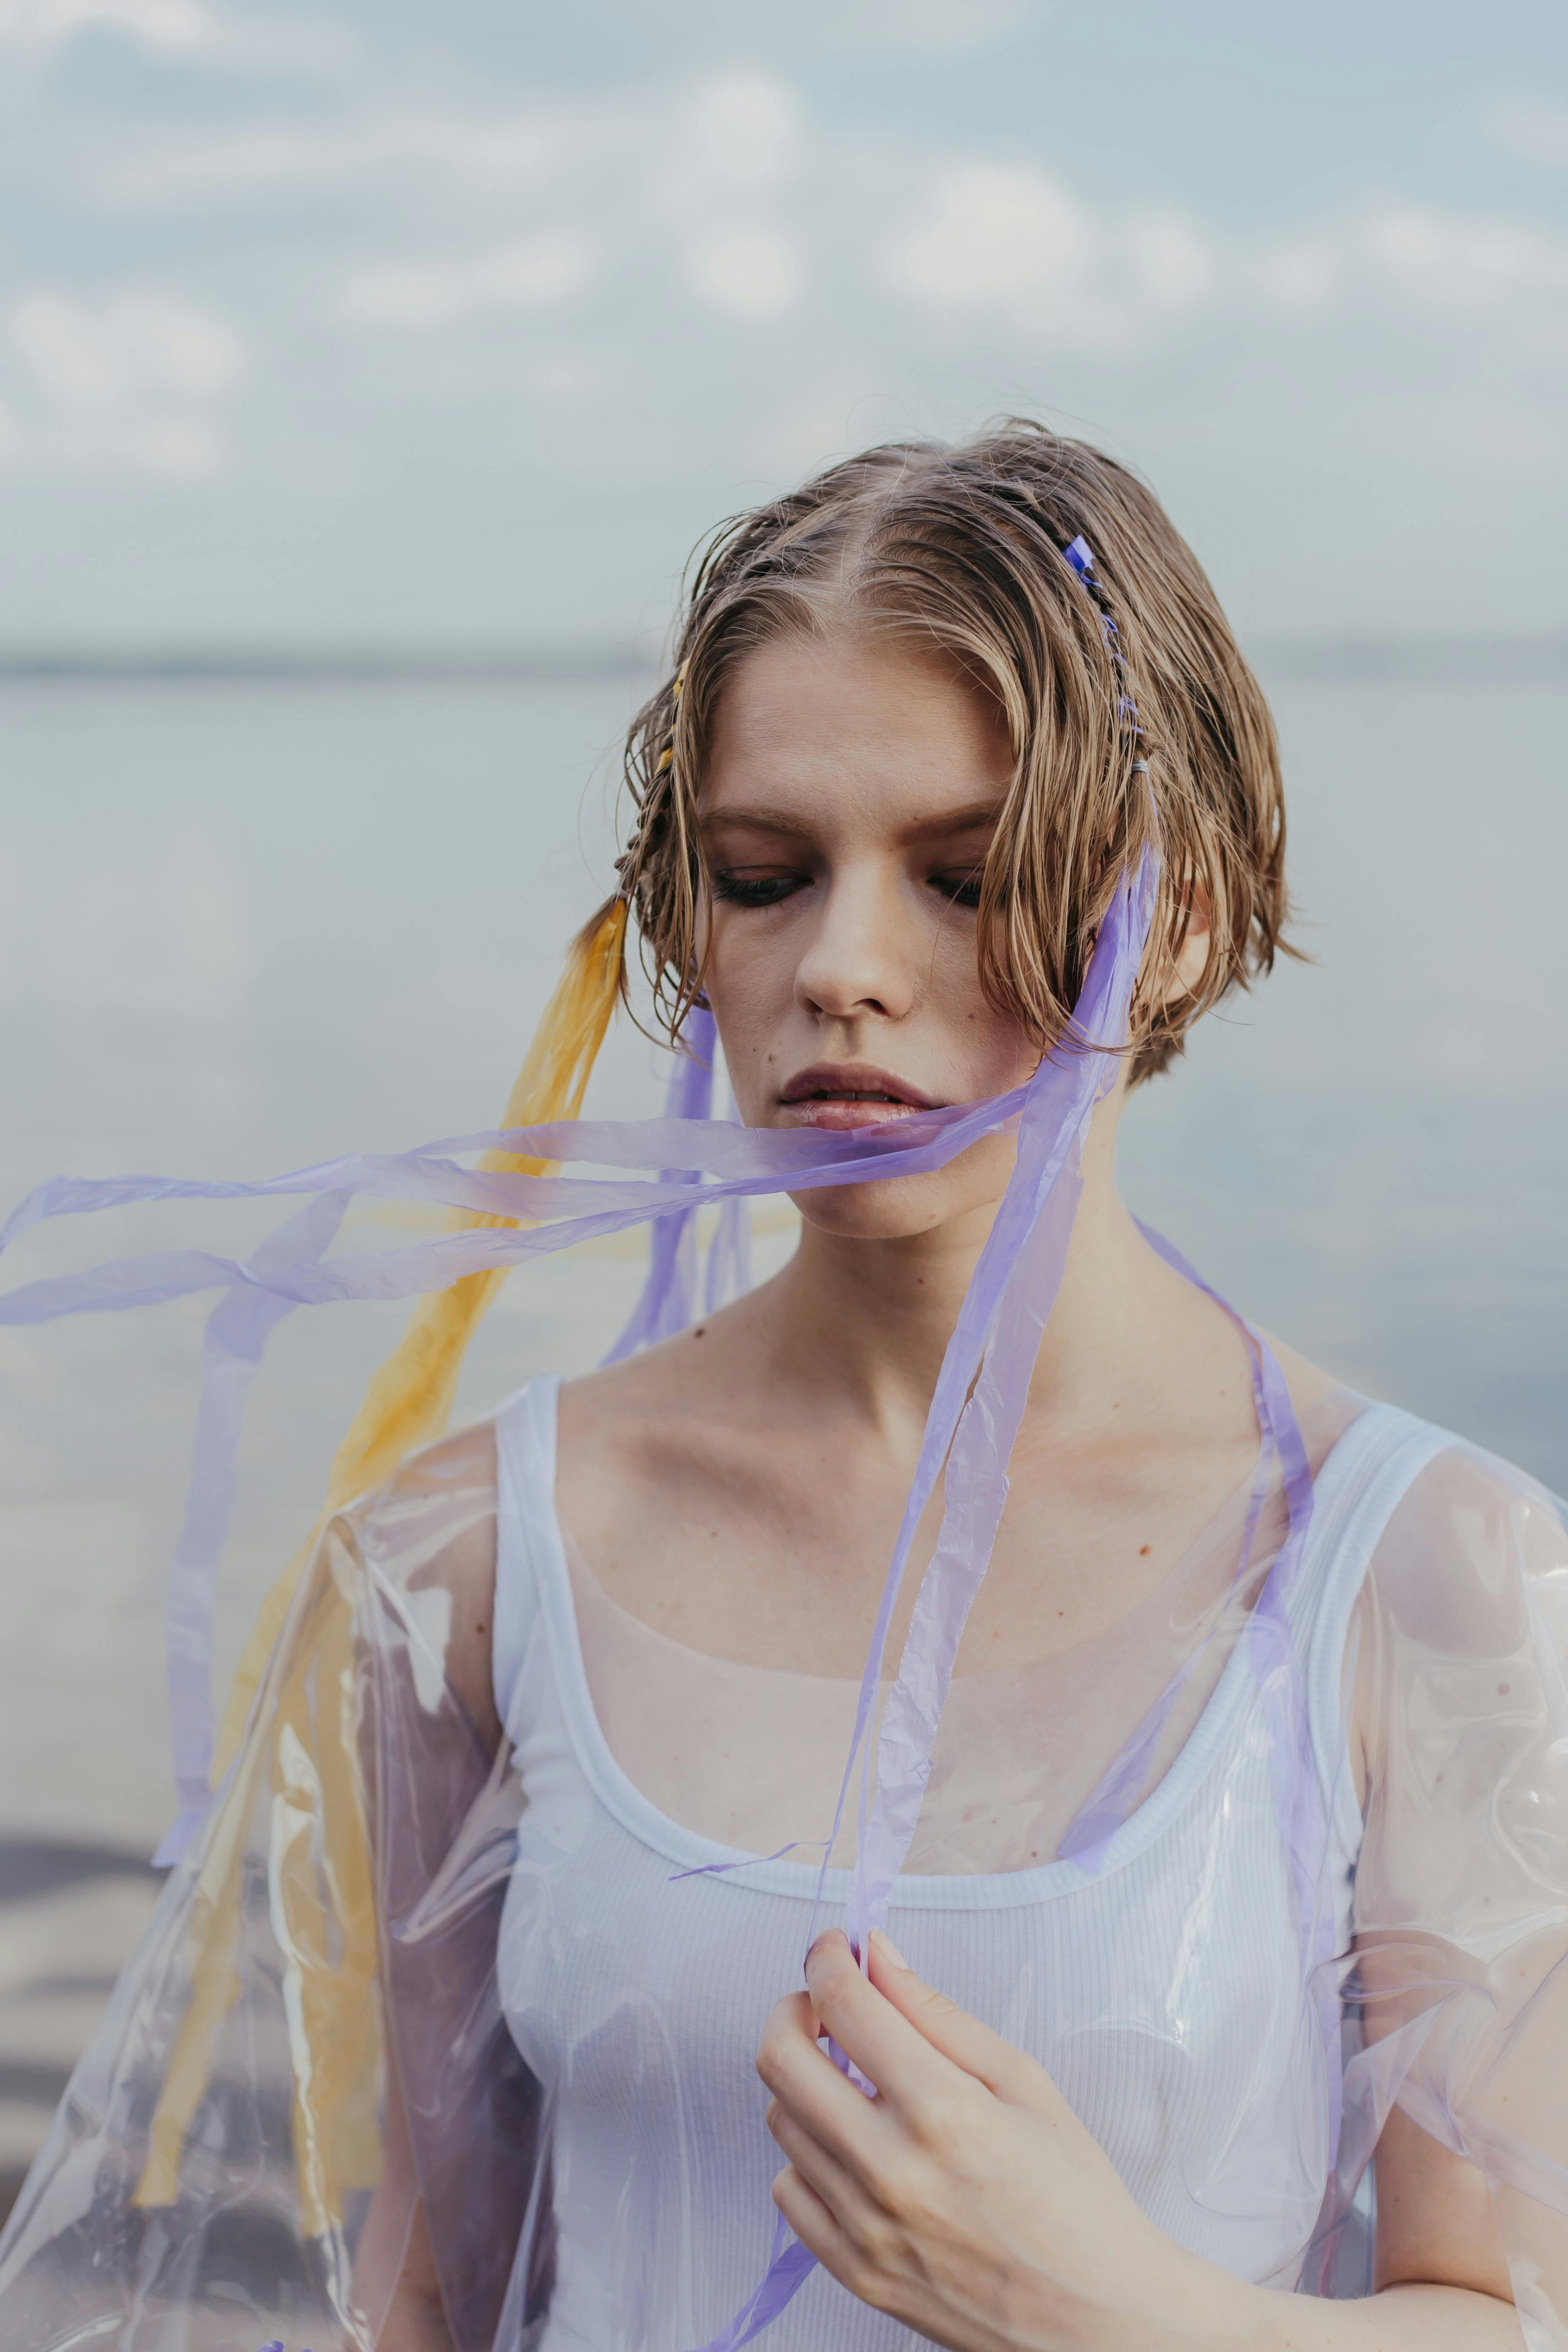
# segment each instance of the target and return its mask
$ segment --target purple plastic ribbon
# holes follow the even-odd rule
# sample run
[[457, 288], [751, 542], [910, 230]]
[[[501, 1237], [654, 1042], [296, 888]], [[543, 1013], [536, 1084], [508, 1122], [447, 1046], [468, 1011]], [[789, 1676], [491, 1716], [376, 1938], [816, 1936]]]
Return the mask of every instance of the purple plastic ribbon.
[[[1015, 1171], [949, 1343], [872, 1637], [828, 1850], [837, 1840], [858, 1757], [861, 1821], [846, 1921], [851, 1946], [865, 1969], [870, 1932], [882, 1924], [919, 1815], [937, 1729], [966, 1618], [987, 1566], [1006, 1495], [1005, 1468], [1025, 1406], [1040, 1339], [1062, 1278], [1081, 1181], [1081, 1154], [1094, 1107], [1113, 1081], [1153, 905], [1154, 861], [1146, 857], [1136, 882], [1126, 885], [1100, 936], [1074, 1018], [1074, 1030], [1096, 1050], [1047, 1055], [1028, 1089]], [[1312, 1507], [1311, 1475], [1285, 1377], [1267, 1343], [1160, 1234], [1142, 1228], [1157, 1253], [1228, 1313], [1247, 1337], [1261, 1446], [1239, 1557], [1249, 1560], [1273, 1459], [1279, 1463], [1289, 1514], [1288, 1535], [1249, 1618], [1247, 1634], [1268, 1732], [1272, 1782], [1296, 1898], [1303, 1965], [1313, 1986], [1326, 2061], [1331, 2165], [1339, 2137], [1338, 2005], [1327, 1968], [1332, 1925], [1322, 1899], [1327, 1827], [1311, 1755], [1300, 1666], [1285, 1609], [1303, 1553]], [[1078, 1815], [1059, 1851], [1094, 1870], [1137, 1799], [1152, 1749], [1193, 1662], [1187, 1662]], [[944, 1461], [946, 1509], [935, 1550], [925, 1572], [879, 1738], [877, 1800], [868, 1814], [868, 1729], [889, 1627], [915, 1530]], [[700, 2352], [738, 2352], [786, 2307], [816, 2263], [779, 2222], [763, 2279], [743, 2308]], [[828, 1864], [824, 1860], [807, 1941], [816, 1931]], [[835, 2048], [833, 2057], [858, 2082], [858, 2071]]]
[[[1153, 907], [1156, 865], [1146, 852], [1136, 877], [1125, 877], [1099, 936], [1072, 1021], [1070, 1037], [1044, 1057], [1025, 1092], [1015, 1167], [968, 1288], [943, 1359], [872, 1634], [827, 1852], [836, 1843], [858, 1762], [860, 1822], [846, 1921], [850, 1942], [863, 1969], [868, 1965], [868, 1934], [882, 1924], [929, 1779], [932, 1747], [967, 1614], [988, 1565], [1007, 1489], [1006, 1469], [1048, 1315], [1061, 1284], [1081, 1181], [1081, 1154], [1094, 1107], [1114, 1081]], [[936, 1548], [923, 1576], [878, 1740], [876, 1801], [869, 1804], [869, 1725], [890, 1623], [915, 1533], [944, 1465], [944, 1513]], [[779, 2226], [763, 2279], [745, 2305], [700, 2351], [738, 2352], [784, 2309], [816, 2262]], [[806, 1941], [816, 1933], [828, 1866], [825, 1856]], [[859, 2080], [842, 2052], [832, 2050], [837, 2063]]]
[[[695, 1204], [658, 1219], [651, 1233], [648, 1273], [633, 1313], [605, 1361], [609, 1364], [689, 1328], [698, 1316], [697, 1213]], [[688, 1016], [668, 1087], [665, 1117], [689, 1122], [710, 1119], [718, 1040], [713, 1015], [705, 1004], [697, 1004]], [[710, 1314], [750, 1286], [749, 1226], [744, 1198], [731, 1195], [721, 1202], [702, 1281], [702, 1310]], [[689, 1186], [695, 1181], [694, 1171], [673, 1169], [662, 1171], [664, 1181]]]
[[[1155, 859], [1146, 853], [1136, 877], [1124, 877], [1095, 946], [1069, 1034], [1013, 1093], [854, 1132], [752, 1129], [710, 1118], [715, 1045], [711, 1018], [700, 1007], [662, 1120], [566, 1123], [450, 1139], [412, 1154], [343, 1158], [256, 1184], [145, 1178], [55, 1181], [37, 1189], [0, 1233], [0, 1249], [41, 1219], [153, 1200], [307, 1197], [247, 1262], [194, 1250], [158, 1253], [25, 1286], [0, 1297], [0, 1325], [129, 1307], [215, 1288], [189, 1500], [171, 1581], [170, 1697], [182, 1813], [159, 1853], [172, 1859], [209, 1802], [213, 1582], [231, 1510], [240, 1412], [269, 1333], [295, 1305], [411, 1295], [652, 1220], [650, 1273], [613, 1359], [686, 1326], [696, 1313], [695, 1218], [710, 1204], [721, 1213], [706, 1275], [710, 1306], [742, 1276], [747, 1198], [928, 1171], [1016, 1122], [1016, 1162], [945, 1352], [862, 1679], [851, 1747], [826, 1851], [836, 1843], [858, 1761], [861, 1819], [847, 1924], [862, 1965], [909, 1850], [963, 1628], [987, 1564], [1006, 1495], [1006, 1465], [1070, 1239], [1089, 1120], [1114, 1077], [1154, 901]], [[1247, 1326], [1261, 1434], [1282, 1467], [1289, 1534], [1249, 1621], [1248, 1638], [1268, 1721], [1276, 1785], [1306, 1949], [1323, 1953], [1322, 1832], [1297, 1664], [1283, 1608], [1311, 1510], [1311, 1478], [1282, 1373], [1259, 1335]], [[472, 1229], [390, 1251], [327, 1256], [348, 1205], [358, 1196], [427, 1202], [531, 1221], [525, 1227]], [[869, 1802], [869, 1724], [893, 1610], [919, 1521], [944, 1469], [945, 1513], [879, 1734], [876, 1802]], [[759, 2288], [703, 2352], [737, 2352], [786, 2306], [816, 2263], [779, 2222]], [[1085, 1864], [1128, 1810], [1180, 1677], [1091, 1798], [1069, 1838]], [[454, 1154], [492, 1149], [569, 1164], [660, 1171], [651, 1181], [489, 1173], [462, 1168]], [[1181, 1273], [1200, 1278], [1152, 1233], [1147, 1237]], [[1264, 1496], [1260, 1482], [1247, 1519], [1247, 1557]]]
[[[256, 1285], [236, 1284], [212, 1310], [204, 1340], [204, 1375], [194, 1449], [195, 1464], [184, 1520], [172, 1561], [166, 1622], [166, 1674], [173, 1763], [179, 1811], [153, 1857], [155, 1867], [176, 1862], [198, 1827], [211, 1801], [214, 1734], [212, 1680], [216, 1572], [232, 1513], [241, 1427], [249, 1388], [271, 1331], [289, 1310], [289, 1302]], [[343, 1193], [323, 1192], [290, 1218], [257, 1253], [250, 1264], [258, 1271], [320, 1255], [335, 1238], [349, 1201]]]
[[[690, 1320], [695, 1309], [694, 1218], [709, 1203], [720, 1211], [706, 1276], [710, 1301], [745, 1276], [745, 1202], [750, 1196], [933, 1170], [1019, 1116], [1026, 1091], [928, 1113], [855, 1134], [754, 1129], [708, 1118], [714, 1051], [710, 1015], [698, 1024], [699, 1052], [676, 1068], [670, 1117], [644, 1122], [562, 1122], [446, 1139], [410, 1154], [349, 1156], [259, 1182], [223, 1182], [142, 1176], [100, 1180], [55, 1179], [36, 1189], [0, 1231], [0, 1249], [45, 1220], [158, 1200], [303, 1199], [303, 1204], [246, 1261], [191, 1249], [116, 1259], [89, 1272], [42, 1279], [0, 1296], [0, 1324], [29, 1325], [79, 1312], [115, 1311], [217, 1289], [204, 1343], [204, 1379], [185, 1515], [172, 1571], [168, 1619], [169, 1700], [179, 1811], [157, 1854], [163, 1864], [177, 1859], [207, 1808], [214, 1736], [211, 1685], [215, 1574], [230, 1522], [243, 1405], [268, 1339], [292, 1307], [362, 1297], [403, 1297], [444, 1286], [463, 1274], [543, 1255], [653, 1219], [656, 1255], [621, 1351]], [[359, 1196], [425, 1202], [536, 1221], [525, 1227], [470, 1229], [391, 1251], [327, 1256], [348, 1205]], [[663, 1171], [651, 1181], [534, 1176], [466, 1170], [452, 1154], [494, 1149], [552, 1160]]]
[[862, 1823], [848, 1907], [847, 1932], [864, 1964], [868, 1934], [883, 1923], [897, 1874], [910, 1843], [931, 1766], [931, 1748], [964, 1624], [988, 1564], [1007, 1492], [1006, 1471], [1046, 1325], [1063, 1276], [1081, 1182], [1081, 1156], [1093, 1108], [1115, 1080], [1153, 906], [1155, 861], [1146, 855], [1137, 877], [1125, 879], [1098, 939], [1073, 1021], [1078, 1045], [1046, 1055], [1028, 1088], [1013, 1173], [976, 1267], [942, 1365], [883, 1597], [858, 1709], [857, 1747], [868, 1722], [887, 1631], [917, 1527], [944, 1465], [944, 1515], [935, 1550], [922, 1578], [896, 1681], [883, 1714], [878, 1746], [876, 1800], [868, 1815], [862, 1771]]

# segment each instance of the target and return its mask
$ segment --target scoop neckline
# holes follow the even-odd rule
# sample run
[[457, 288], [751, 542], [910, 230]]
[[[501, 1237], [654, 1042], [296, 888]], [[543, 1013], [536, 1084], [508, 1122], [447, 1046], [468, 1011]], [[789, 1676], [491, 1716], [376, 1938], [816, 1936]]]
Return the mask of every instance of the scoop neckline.
[[[518, 1486], [519, 1529], [542, 1610], [554, 1676], [572, 1748], [595, 1798], [640, 1843], [688, 1872], [711, 1871], [740, 1889], [788, 1896], [841, 1906], [851, 1892], [852, 1870], [763, 1856], [729, 1846], [685, 1827], [649, 1801], [619, 1765], [599, 1722], [589, 1686], [555, 1490], [559, 1375], [532, 1381], [497, 1420], [504, 1453], [514, 1414], [525, 1442], [524, 1460], [507, 1464]], [[1093, 1867], [1066, 1856], [1014, 1872], [963, 1874], [899, 1873], [889, 1908], [998, 1910], [1058, 1898], [1110, 1877], [1146, 1852], [1194, 1800], [1247, 1698], [1247, 1643], [1237, 1640], [1186, 1739], [1158, 1785], [1098, 1848]], [[1324, 1456], [1314, 1482], [1314, 1514], [1300, 1569], [1316, 1559], [1342, 1488], [1357, 1468], [1356, 1435], [1396, 1410], [1369, 1400]]]

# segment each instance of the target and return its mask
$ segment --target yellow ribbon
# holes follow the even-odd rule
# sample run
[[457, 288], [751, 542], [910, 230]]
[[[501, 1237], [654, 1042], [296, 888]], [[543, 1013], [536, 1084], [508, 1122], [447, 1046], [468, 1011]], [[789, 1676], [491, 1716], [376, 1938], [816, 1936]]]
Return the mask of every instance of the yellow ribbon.
[[[342, 2227], [344, 2190], [371, 2186], [379, 2173], [382, 2053], [373, 1876], [358, 1759], [352, 1562], [321, 1531], [345, 1505], [382, 1486], [406, 1455], [446, 1428], [468, 1340], [507, 1276], [502, 1268], [467, 1276], [421, 1299], [397, 1348], [378, 1370], [331, 1466], [322, 1519], [265, 1599], [237, 1670], [218, 1739], [217, 1774], [235, 1767], [225, 1802], [207, 1832], [192, 1909], [192, 1989], [159, 2101], [136, 2203], [149, 2208], [174, 2202], [185, 2136], [212, 2075], [216, 2041], [239, 1991], [243, 1851], [263, 1769], [269, 1784], [269, 1922], [283, 1960], [283, 1995], [293, 2076], [293, 2135], [303, 2235], [321, 2239]], [[577, 940], [509, 1097], [500, 1125], [509, 1129], [576, 1118], [619, 992], [627, 908], [619, 899]], [[479, 1162], [488, 1171], [546, 1173], [550, 1163], [495, 1150]], [[451, 1229], [514, 1224], [511, 1219], [459, 1211]], [[291, 1609], [297, 1613], [286, 1649], [279, 1643]]]

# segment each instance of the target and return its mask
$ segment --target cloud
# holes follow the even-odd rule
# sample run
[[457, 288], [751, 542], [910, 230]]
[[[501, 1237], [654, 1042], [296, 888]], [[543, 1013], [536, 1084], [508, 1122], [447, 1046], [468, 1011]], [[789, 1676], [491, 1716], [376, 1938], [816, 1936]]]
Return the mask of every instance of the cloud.
[[24, 48], [47, 48], [92, 28], [112, 30], [155, 50], [180, 53], [194, 51], [216, 40], [217, 26], [210, 11], [198, 0], [0, 0], [0, 41]]
[[[1068, 172], [1050, 129], [999, 142], [953, 110], [893, 97], [856, 117], [736, 46], [764, 16], [747, 0], [709, 16], [669, 1], [668, 22], [736, 28], [693, 57], [672, 37], [656, 72], [553, 86], [469, 69], [453, 40], [405, 61], [391, 30], [339, 92], [225, 91], [223, 107], [149, 105], [144, 68], [117, 117], [109, 79], [46, 78], [24, 167], [39, 212], [118, 257], [178, 252], [187, 334], [147, 313], [150, 292], [18, 287], [0, 315], [0, 396], [15, 420], [6, 465], [92, 463], [190, 479], [224, 473], [208, 508], [216, 554], [176, 532], [165, 565], [177, 600], [205, 562], [216, 575], [254, 531], [288, 548], [306, 608], [468, 626], [487, 595], [519, 612], [535, 593], [514, 557], [519, 527], [593, 615], [587, 571], [689, 521], [874, 436], [952, 430], [1001, 407], [1051, 412], [1175, 469], [1267, 468], [1295, 425], [1330, 444], [1329, 474], [1384, 451], [1440, 494], [1446, 476], [1413, 442], [1429, 422], [1455, 442], [1516, 446], [1560, 394], [1554, 334], [1568, 347], [1565, 240], [1548, 218], [1429, 204], [1415, 181], [1376, 202], [1287, 210], [1264, 226], [1186, 197], [1179, 156], [1089, 186]], [[513, 541], [489, 575], [464, 562], [442, 594], [383, 557], [405, 529], [436, 549]], [[266, 394], [246, 402], [246, 444], [228, 457], [229, 415], [247, 352], [267, 352]], [[845, 37], [888, 32], [894, 13], [847, 5]], [[257, 602], [279, 598], [283, 560], [258, 568]], [[1551, 126], [1539, 108], [1525, 127], [1543, 155]], [[804, 0], [801, 40], [821, 29], [816, 0]], [[258, 22], [209, 0], [214, 25]]]
[[[1258, 331], [1364, 304], [1369, 289], [1433, 313], [1555, 296], [1562, 283], [1563, 243], [1546, 227], [1391, 201], [1261, 235], [1219, 228], [1177, 202], [1107, 196], [1089, 208], [1067, 180], [1028, 152], [1007, 157], [822, 121], [779, 70], [748, 68], [682, 73], [584, 93], [541, 92], [523, 105], [456, 84], [426, 107], [383, 88], [347, 94], [337, 108], [240, 120], [226, 135], [134, 137], [100, 168], [110, 200], [166, 209], [289, 203], [318, 209], [331, 195], [330, 246], [315, 232], [300, 253], [293, 283], [314, 290], [314, 308], [362, 325], [429, 331], [526, 316], [527, 358], [545, 358], [537, 316], [599, 280], [617, 290], [589, 329], [616, 341], [664, 333], [682, 307], [742, 334], [795, 312], [826, 374], [840, 374], [851, 343], [918, 353], [944, 313], [990, 314], [986, 332], [1006, 331], [1026, 366], [1046, 347], [1114, 362], [1221, 311]], [[387, 248], [400, 221], [410, 250]]]
[[700, 83], [686, 111], [686, 134], [681, 142], [683, 156], [695, 159], [708, 173], [743, 184], [772, 181], [784, 175], [797, 160], [804, 137], [803, 111], [796, 92], [779, 77], [752, 73], [720, 77]]
[[44, 54], [84, 35], [105, 32], [135, 44], [169, 64], [271, 74], [295, 72], [342, 80], [363, 58], [362, 43], [346, 26], [328, 20], [217, 11], [202, 0], [0, 0], [0, 46]]
[[895, 283], [932, 302], [966, 305], [1035, 293], [1069, 275], [1086, 256], [1089, 242], [1087, 219], [1074, 199], [1044, 173], [1028, 166], [996, 166], [975, 163], [947, 169], [939, 179], [921, 226], [895, 247], [889, 260]]
[[1343, 281], [1345, 257], [1342, 240], [1320, 232], [1289, 235], [1254, 257], [1249, 274], [1269, 303], [1286, 311], [1307, 312], [1321, 310], [1331, 301]]
[[226, 321], [184, 300], [150, 291], [123, 290], [92, 301], [58, 291], [37, 291], [14, 303], [9, 319], [10, 337], [49, 416], [41, 433], [17, 433], [18, 452], [89, 458], [119, 457], [154, 472], [192, 478], [216, 471], [223, 453], [219, 436], [205, 410], [237, 383], [245, 367], [245, 346]]
[[1511, 94], [1493, 100], [1483, 110], [1483, 127], [1494, 145], [1525, 161], [1550, 166], [1568, 166], [1568, 104], [1525, 94]]
[[790, 237], [765, 226], [742, 225], [716, 230], [695, 240], [687, 253], [687, 273], [691, 285], [706, 304], [738, 320], [767, 320], [779, 315], [799, 300], [805, 280], [799, 250]]
[[630, 11], [698, 47], [710, 47], [715, 41], [773, 51], [781, 47], [807, 51], [957, 51], [987, 47], [1047, 13], [1037, 0], [798, 0], [784, 14], [772, 0], [634, 0]]
[[146, 394], [172, 394], [206, 398], [230, 388], [244, 366], [243, 347], [227, 324], [190, 305], [154, 294], [124, 293], [112, 296], [97, 307], [58, 294], [37, 294], [16, 304], [11, 318], [12, 335], [41, 383], [63, 404], [83, 409], [118, 406]]
[[1568, 296], [1568, 237], [1539, 226], [1501, 216], [1459, 215], [1409, 204], [1382, 206], [1364, 220], [1358, 241], [1373, 268], [1422, 307], [1440, 310], [1463, 310], [1502, 302], [1512, 297]]
[[1100, 208], [1091, 215], [1060, 182], [1037, 166], [966, 161], [942, 165], [916, 213], [916, 226], [895, 241], [885, 258], [891, 285], [924, 304], [945, 309], [993, 308], [1026, 331], [1107, 350], [1191, 310], [1222, 284], [1221, 254], [1201, 225], [1172, 207]]
[[1159, 310], [1180, 310], [1200, 299], [1215, 283], [1220, 272], [1215, 248], [1196, 224], [1174, 211], [1156, 211], [1131, 219], [1124, 232], [1125, 250], [1139, 288]]
[[473, 111], [365, 110], [329, 122], [262, 122], [214, 138], [182, 140], [164, 136], [113, 159], [101, 182], [110, 197], [151, 202], [225, 194], [241, 199], [258, 192], [311, 196], [323, 188], [378, 180], [405, 186], [410, 176], [486, 189], [536, 183], [565, 163], [572, 133], [571, 122], [545, 110], [493, 114], [476, 108]]
[[1537, 353], [1568, 332], [1568, 236], [1541, 224], [1499, 215], [1460, 212], [1401, 201], [1384, 200], [1239, 250], [1237, 262], [1238, 282], [1255, 287], [1272, 310], [1323, 317], [1364, 307], [1369, 298], [1386, 313], [1391, 304], [1436, 322], [1447, 318], [1468, 332], [1475, 313], [1490, 313], [1487, 351], [1493, 362], [1527, 348]]
[[351, 318], [376, 324], [425, 329], [484, 313], [542, 308], [561, 299], [583, 285], [591, 273], [592, 255], [588, 239], [568, 232], [547, 232], [502, 247], [436, 260], [380, 264], [355, 272], [345, 289], [344, 306]]
[[312, 199], [323, 190], [390, 184], [404, 194], [412, 180], [450, 194], [471, 189], [488, 205], [498, 193], [595, 177], [610, 210], [623, 193], [629, 170], [647, 175], [664, 192], [695, 189], [709, 198], [717, 189], [776, 183], [797, 166], [805, 140], [805, 114], [794, 88], [780, 76], [748, 70], [702, 75], [627, 95], [616, 91], [585, 100], [553, 96], [521, 106], [497, 106], [478, 96], [468, 105], [411, 106], [369, 93], [334, 116], [250, 121], [215, 135], [171, 136], [127, 143], [103, 168], [99, 184], [111, 201], [157, 205], [223, 194], [240, 201], [258, 193]]

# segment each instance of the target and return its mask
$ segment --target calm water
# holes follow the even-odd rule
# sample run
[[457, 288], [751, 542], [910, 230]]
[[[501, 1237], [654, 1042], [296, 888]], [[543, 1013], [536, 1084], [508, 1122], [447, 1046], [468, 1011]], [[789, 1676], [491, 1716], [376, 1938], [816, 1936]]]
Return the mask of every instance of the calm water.
[[[350, 1147], [391, 1148], [487, 1123], [499, 1108], [567, 936], [601, 893], [611, 850], [611, 750], [634, 689], [609, 685], [550, 688], [0, 688], [0, 1061], [5, 1076], [0, 1187], [5, 1203], [56, 1170], [262, 1173]], [[1551, 689], [1292, 687], [1277, 697], [1289, 760], [1300, 942], [1313, 954], [1208, 1024], [1184, 1066], [1141, 1098], [1126, 1122], [1125, 1188], [1238, 1303], [1358, 1384], [1432, 1414], [1568, 1485], [1568, 1112], [1559, 1034], [1568, 982], [1561, 896], [1568, 838], [1561, 751], [1568, 698]], [[150, 1842], [168, 1812], [158, 1612], [191, 1429], [200, 1308], [0, 1335], [0, 1832]], [[402, 1313], [355, 1307], [286, 1326], [257, 1391], [223, 1624], [230, 1652], [255, 1597], [310, 1519], [331, 1444]], [[477, 1403], [548, 1363], [585, 1364], [605, 1343], [638, 1272], [631, 1251], [520, 1278], [477, 1349], [468, 1391]], [[6, 1281], [191, 1230], [186, 1211], [53, 1233], [17, 1250]], [[595, 1089], [600, 1102], [651, 1109], [661, 1084], [652, 1048], [621, 1038]], [[202, 1227], [230, 1246], [258, 1228], [232, 1213]]]

